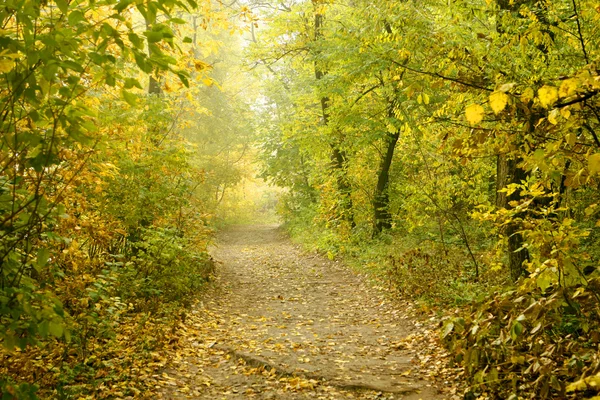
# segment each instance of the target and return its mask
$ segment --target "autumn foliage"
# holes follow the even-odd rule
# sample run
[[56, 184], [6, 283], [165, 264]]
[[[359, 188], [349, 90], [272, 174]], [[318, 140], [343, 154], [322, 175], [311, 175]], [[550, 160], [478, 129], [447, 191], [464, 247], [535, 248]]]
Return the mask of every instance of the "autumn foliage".
[[597, 347], [598, 313], [598, 176], [600, 172], [599, 31], [600, 9], [596, 1], [432, 1], [298, 2], [268, 14], [274, 22], [259, 36], [252, 53], [256, 64], [269, 79], [265, 89], [270, 101], [264, 112], [268, 127], [262, 141], [265, 177], [289, 189], [282, 207], [289, 229], [331, 257], [344, 256], [375, 272], [400, 294], [419, 298], [429, 307], [470, 306], [443, 320], [441, 334], [468, 384], [464, 398], [561, 398], [596, 394], [599, 368]]
[[[382, 280], [392, 293], [417, 299], [440, 320], [440, 337], [465, 384], [464, 398], [576, 398], [597, 396], [600, 374], [598, 306], [600, 302], [599, 242], [600, 106], [600, 5], [594, 0], [528, 0], [318, 1], [249, 2], [245, 5], [173, 0], [34, 1], [10, 0], [0, 4], [0, 315], [0, 393], [4, 398], [151, 397], [154, 373], [165, 365], [163, 348], [176, 344], [178, 323], [214, 268], [207, 251], [213, 228], [234, 208], [226, 197], [256, 169], [246, 158], [259, 152], [261, 176], [282, 189], [278, 208], [290, 232], [333, 259], [342, 255]], [[233, 18], [243, 23], [245, 66], [255, 77], [244, 82], [241, 63], [230, 50], [242, 47], [230, 34], [242, 32]], [[238, 192], [242, 209], [251, 202]], [[255, 138], [259, 151], [247, 143]]]
[[95, 1], [74, 2], [10, 1], [0, 5], [0, 81], [2, 140], [0, 147], [0, 270], [0, 398], [86, 398], [147, 397], [153, 374], [165, 363], [165, 350], [176, 341], [175, 328], [195, 295], [208, 280], [214, 266], [207, 252], [216, 203], [209, 194], [220, 182], [214, 170], [197, 159], [203, 154], [187, 133], [199, 122], [192, 110], [203, 109], [198, 102], [199, 86], [212, 85], [209, 61], [200, 59], [199, 40], [215, 41], [201, 32], [210, 27], [224, 26], [225, 21], [208, 3], [199, 5], [193, 1]]

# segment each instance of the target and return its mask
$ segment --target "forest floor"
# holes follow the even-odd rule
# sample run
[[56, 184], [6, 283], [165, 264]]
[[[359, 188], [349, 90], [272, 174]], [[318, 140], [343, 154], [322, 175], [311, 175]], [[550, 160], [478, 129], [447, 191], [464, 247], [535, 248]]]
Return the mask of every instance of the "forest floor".
[[409, 302], [393, 302], [364, 277], [352, 271], [341, 263], [313, 254], [306, 254], [293, 244], [275, 224], [231, 228], [221, 234], [211, 254], [218, 264], [214, 283], [179, 328], [180, 341], [162, 375], [155, 376], [157, 389], [163, 399], [423, 399], [458, 399], [453, 382], [449, 381], [444, 352], [438, 344], [433, 320], [415, 317]]

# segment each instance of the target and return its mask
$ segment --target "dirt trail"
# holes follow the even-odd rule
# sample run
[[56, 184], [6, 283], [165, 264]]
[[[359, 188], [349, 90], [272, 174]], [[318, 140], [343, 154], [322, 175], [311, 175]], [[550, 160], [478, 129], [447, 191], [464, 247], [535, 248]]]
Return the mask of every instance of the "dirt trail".
[[381, 297], [369, 284], [341, 264], [313, 255], [302, 254], [275, 226], [238, 227], [223, 233], [212, 253], [218, 264], [217, 283], [182, 326], [184, 345], [161, 378], [166, 385], [161, 398], [178, 399], [342, 399], [444, 399], [425, 372], [426, 363], [415, 357], [417, 350], [406, 345], [406, 337], [416, 329], [413, 322]]

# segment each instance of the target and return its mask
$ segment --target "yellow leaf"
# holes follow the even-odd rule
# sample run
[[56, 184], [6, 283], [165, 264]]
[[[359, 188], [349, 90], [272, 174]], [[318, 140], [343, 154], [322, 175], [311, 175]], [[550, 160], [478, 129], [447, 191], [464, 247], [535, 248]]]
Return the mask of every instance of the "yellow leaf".
[[556, 87], [546, 85], [538, 90], [538, 97], [542, 106], [545, 108], [548, 108], [555, 103], [558, 98], [558, 91]]
[[524, 103], [529, 103], [534, 97], [534, 92], [532, 88], [528, 87], [523, 92], [521, 96], [521, 101]]
[[467, 121], [472, 125], [474, 125], [482, 121], [484, 114], [484, 110], [482, 106], [478, 104], [471, 104], [466, 108], [465, 113]]
[[491, 107], [495, 114], [497, 114], [504, 110], [508, 102], [509, 97], [506, 93], [499, 91], [500, 92], [495, 92], [490, 95], [489, 98], [490, 107]]
[[565, 137], [567, 144], [572, 147], [573, 146], [575, 145], [576, 141], [576, 134], [574, 133], [570, 133], [565, 136]]
[[512, 90], [516, 85], [513, 81], [512, 83], [506, 83], [497, 88], [497, 92], [498, 91], [506, 93]]
[[591, 388], [596, 388], [600, 387], [600, 372], [598, 374], [584, 378], [572, 383], [567, 386], [566, 391], [569, 392], [585, 391]]
[[211, 65], [199, 60], [194, 60], [194, 68], [199, 72], [208, 69], [212, 69], [212, 67]]
[[548, 121], [554, 125], [557, 125], [558, 121], [557, 118], [559, 114], [559, 110], [557, 109], [553, 109], [548, 115]]
[[584, 211], [584, 212], [587, 217], [591, 216], [594, 212], [596, 207], [597, 207], [597, 204], [591, 204], [591, 205], [587, 207]]
[[528, 46], [528, 40], [526, 36], [527, 35], [522, 35], [520, 39], [520, 46], [524, 48]]
[[569, 79], [567, 79], [562, 82], [559, 89], [558, 94], [561, 98], [567, 97], [572, 95], [575, 94], [578, 86], [578, 80], [573, 78]]
[[592, 174], [600, 172], [600, 153], [596, 153], [591, 155], [588, 157], [588, 169], [590, 173], [591, 174]]

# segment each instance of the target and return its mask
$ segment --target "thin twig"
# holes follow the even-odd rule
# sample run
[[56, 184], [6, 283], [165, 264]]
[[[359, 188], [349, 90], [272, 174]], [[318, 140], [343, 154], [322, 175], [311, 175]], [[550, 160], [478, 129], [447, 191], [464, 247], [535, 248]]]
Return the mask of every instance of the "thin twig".
[[578, 32], [578, 38], [581, 44], [582, 50], [586, 64], [589, 64], [589, 60], [588, 55], [586, 49], [585, 42], [583, 38], [580, 21], [580, 17], [578, 11], [576, 3], [576, 0], [572, 0], [573, 8], [573, 10], [575, 14]]

